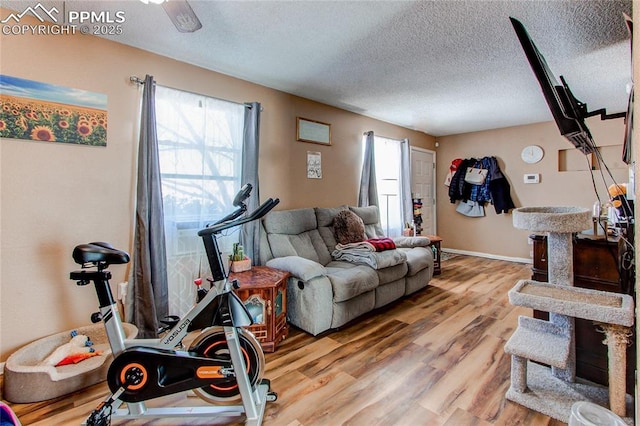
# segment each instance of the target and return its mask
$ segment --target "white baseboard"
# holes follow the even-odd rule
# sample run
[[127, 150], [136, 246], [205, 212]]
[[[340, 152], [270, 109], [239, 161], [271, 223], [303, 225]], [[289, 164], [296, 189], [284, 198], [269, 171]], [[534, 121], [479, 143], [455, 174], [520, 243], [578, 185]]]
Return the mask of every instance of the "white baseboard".
[[441, 248], [442, 252], [465, 255], [487, 258], [514, 262], [531, 264], [533, 259], [527, 258], [511, 257], [485, 253], [454, 249], [446, 248]]

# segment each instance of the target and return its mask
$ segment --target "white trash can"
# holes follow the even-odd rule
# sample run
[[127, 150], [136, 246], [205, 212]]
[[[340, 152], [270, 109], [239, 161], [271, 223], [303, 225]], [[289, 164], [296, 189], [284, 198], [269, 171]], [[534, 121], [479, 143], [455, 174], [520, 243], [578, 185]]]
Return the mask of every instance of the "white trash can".
[[626, 423], [618, 416], [609, 410], [603, 407], [593, 403], [585, 401], [581, 401], [573, 404], [571, 410], [571, 414], [568, 425], [571, 426], [626, 426]]

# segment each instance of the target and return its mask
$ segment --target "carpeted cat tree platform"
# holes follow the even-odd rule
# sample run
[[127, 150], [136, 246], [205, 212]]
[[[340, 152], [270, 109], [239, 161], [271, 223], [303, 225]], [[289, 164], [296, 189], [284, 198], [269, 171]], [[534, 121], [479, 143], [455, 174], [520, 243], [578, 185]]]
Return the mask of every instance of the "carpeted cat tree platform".
[[[508, 292], [511, 304], [549, 312], [549, 321], [520, 316], [517, 328], [505, 346], [505, 352], [512, 356], [511, 385], [505, 397], [510, 400], [564, 422], [569, 423], [572, 405], [579, 401], [588, 401], [609, 409], [630, 424], [634, 421], [625, 415], [632, 406], [632, 398], [626, 394], [625, 372], [626, 368], [626, 348], [630, 332], [634, 322], [634, 302], [631, 296], [622, 294], [577, 288], [573, 287], [573, 253], [572, 234], [592, 227], [591, 211], [585, 209], [570, 207], [532, 207], [513, 210], [514, 227], [547, 234], [549, 266], [548, 274], [549, 284], [530, 280], [521, 280]], [[591, 320], [605, 331], [609, 360], [609, 388], [575, 379], [575, 340], [574, 317]]]

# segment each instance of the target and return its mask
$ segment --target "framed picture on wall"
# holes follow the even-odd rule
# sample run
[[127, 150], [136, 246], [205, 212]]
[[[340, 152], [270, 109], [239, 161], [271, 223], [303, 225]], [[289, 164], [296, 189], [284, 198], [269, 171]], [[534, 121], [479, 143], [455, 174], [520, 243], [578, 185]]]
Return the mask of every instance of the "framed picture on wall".
[[308, 119], [297, 117], [296, 133], [297, 141], [321, 144], [326, 145], [331, 145], [331, 126], [330, 124]]
[[321, 179], [322, 177], [321, 152], [315, 152], [307, 151], [307, 178], [314, 179]]
[[0, 74], [0, 85], [2, 89], [0, 96], [0, 137], [41, 142], [56, 142], [104, 147], [107, 143], [107, 96], [103, 94]]

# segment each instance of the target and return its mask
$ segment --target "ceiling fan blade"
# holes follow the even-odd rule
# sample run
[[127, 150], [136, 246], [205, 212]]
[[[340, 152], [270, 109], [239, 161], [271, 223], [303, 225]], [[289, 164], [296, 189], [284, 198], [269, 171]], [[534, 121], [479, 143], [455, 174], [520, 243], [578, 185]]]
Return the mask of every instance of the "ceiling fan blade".
[[194, 32], [202, 28], [202, 24], [187, 1], [185, 0], [169, 0], [162, 3], [163, 8], [179, 32]]

